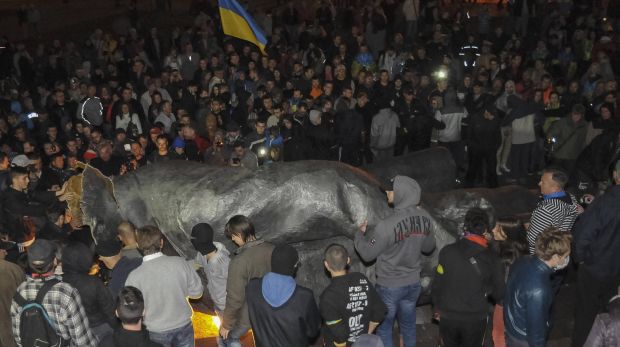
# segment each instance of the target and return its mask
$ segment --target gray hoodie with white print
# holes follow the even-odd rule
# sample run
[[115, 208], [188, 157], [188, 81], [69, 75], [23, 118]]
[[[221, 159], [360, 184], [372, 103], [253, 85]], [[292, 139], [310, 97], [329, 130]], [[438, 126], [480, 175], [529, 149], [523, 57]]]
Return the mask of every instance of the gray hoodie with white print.
[[379, 222], [373, 230], [356, 234], [354, 244], [359, 254], [364, 261], [370, 261], [377, 259], [376, 264], [377, 284], [386, 287], [402, 287], [420, 282], [421, 253], [428, 254], [435, 249], [435, 231], [437, 227], [427, 211], [418, 206], [420, 201], [421, 189], [418, 183], [414, 179], [404, 176], [395, 176], [394, 181], [394, 213]]

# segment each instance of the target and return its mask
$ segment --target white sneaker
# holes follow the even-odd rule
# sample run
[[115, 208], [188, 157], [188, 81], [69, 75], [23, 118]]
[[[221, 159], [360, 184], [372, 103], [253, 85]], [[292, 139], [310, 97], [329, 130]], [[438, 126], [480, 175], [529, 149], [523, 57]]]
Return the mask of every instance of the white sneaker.
[[501, 167], [504, 171], [508, 173], [512, 171], [510, 169], [505, 166], [507, 165], [502, 165]]
[[496, 173], [498, 176], [502, 176], [503, 174], [502, 169], [501, 171], [501, 167], [498, 166], [496, 169]]

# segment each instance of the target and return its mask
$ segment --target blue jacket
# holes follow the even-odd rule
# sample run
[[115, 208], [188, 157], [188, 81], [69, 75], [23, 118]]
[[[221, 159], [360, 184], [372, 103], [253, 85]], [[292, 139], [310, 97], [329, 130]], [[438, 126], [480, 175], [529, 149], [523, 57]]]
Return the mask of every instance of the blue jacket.
[[541, 260], [534, 256], [524, 256], [517, 260], [510, 269], [504, 300], [504, 317], [506, 333], [517, 339], [527, 341], [530, 347], [545, 347], [549, 325], [548, 324], [553, 295], [552, 293], [550, 277], [554, 271]]

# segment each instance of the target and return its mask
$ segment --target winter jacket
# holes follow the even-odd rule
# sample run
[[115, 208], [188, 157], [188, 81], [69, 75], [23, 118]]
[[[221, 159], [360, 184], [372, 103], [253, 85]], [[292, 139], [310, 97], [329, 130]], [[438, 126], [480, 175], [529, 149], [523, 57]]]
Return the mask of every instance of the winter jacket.
[[322, 123], [317, 125], [308, 122], [306, 125], [305, 132], [307, 144], [306, 151], [306, 155], [307, 159], [316, 160], [329, 160], [331, 155], [331, 148], [335, 143], [335, 139], [326, 125]]
[[589, 335], [583, 347], [609, 347], [620, 346], [620, 294], [611, 299], [608, 305], [608, 312], [599, 314], [595, 320]]
[[361, 146], [362, 134], [364, 127], [362, 115], [353, 109], [337, 114], [335, 124], [336, 135], [339, 143], [344, 146], [350, 146], [359, 148]]
[[90, 276], [89, 272], [93, 257], [92, 253], [88, 247], [80, 243], [72, 243], [65, 247], [62, 252], [63, 281], [76, 288], [82, 300], [83, 305], [91, 327], [95, 327], [105, 323], [112, 325], [116, 323], [115, 310], [115, 303], [113, 302], [111, 293], [98, 277]]
[[456, 95], [453, 91], [448, 91], [444, 97], [444, 107], [436, 113], [435, 118], [439, 121], [445, 124], [445, 128], [439, 131], [439, 142], [456, 142], [461, 140], [461, 127], [463, 119], [467, 117], [468, 113], [466, 109], [458, 104], [458, 101]]
[[573, 160], [577, 159], [584, 147], [588, 127], [587, 122], [583, 119], [576, 123], [572, 119], [571, 117], [566, 117], [555, 122], [549, 129], [547, 136], [549, 138], [556, 138], [556, 145], [553, 154], [552, 154], [554, 158], [561, 159]]
[[481, 114], [476, 114], [471, 120], [468, 129], [469, 134], [468, 137], [468, 145], [471, 150], [480, 151], [487, 151], [485, 150], [495, 151], [500, 147], [501, 141], [501, 127], [499, 118], [496, 116], [491, 119], [487, 119]]
[[274, 247], [272, 244], [260, 239], [248, 242], [235, 251], [235, 255], [230, 261], [227, 281], [226, 306], [223, 315], [222, 326], [229, 330], [236, 327], [250, 329], [250, 324], [246, 299], [246, 286], [251, 279], [261, 277], [271, 270], [271, 254]]
[[431, 292], [434, 306], [438, 309], [442, 318], [469, 321], [483, 320], [487, 317], [490, 303], [489, 296], [496, 302], [503, 300], [505, 286], [504, 281], [504, 270], [501, 260], [497, 254], [488, 248], [486, 240], [479, 236], [471, 235], [445, 247], [440, 251], [438, 265]]
[[617, 133], [613, 131], [604, 131], [600, 135], [596, 136], [588, 146], [582, 151], [577, 160], [576, 165], [576, 169], [580, 175], [579, 179], [585, 179], [592, 182], [601, 181], [606, 181], [609, 177], [609, 168], [612, 163], [616, 148]]
[[421, 262], [420, 264], [421, 253], [431, 253], [435, 247], [435, 234], [436, 224], [427, 211], [418, 206], [420, 201], [421, 189], [418, 183], [409, 177], [397, 176], [394, 179], [394, 213], [378, 222], [372, 231], [364, 233], [356, 233], [354, 241], [355, 247], [362, 259], [367, 262], [377, 259], [376, 264], [377, 284], [386, 287], [400, 287], [418, 283], [420, 279]]
[[617, 210], [620, 203], [620, 185], [614, 185], [608, 189], [606, 193], [596, 199], [580, 217], [573, 228], [574, 260], [579, 263], [583, 261], [583, 266], [596, 278], [602, 281], [609, 281], [620, 277], [620, 215]]
[[226, 300], [226, 284], [228, 276], [228, 272], [230, 261], [230, 254], [223, 244], [214, 241], [217, 251], [213, 258], [208, 261], [206, 256], [198, 253], [196, 257], [196, 262], [202, 267], [207, 279], [207, 288], [216, 308], [221, 311], [224, 311]]
[[508, 278], [504, 300], [504, 321], [506, 334], [528, 343], [530, 347], [545, 347], [549, 326], [550, 310], [553, 298], [550, 276], [554, 271], [541, 260], [534, 256], [522, 256], [511, 266]]
[[370, 137], [370, 146], [371, 148], [380, 150], [387, 149], [394, 146], [396, 142], [397, 132], [397, 128], [401, 126], [398, 115], [389, 108], [382, 108], [372, 119]]
[[445, 128], [445, 124], [435, 119], [428, 108], [421, 102], [415, 99], [408, 105], [402, 97], [395, 105], [395, 110], [399, 116], [401, 127], [406, 129], [410, 146], [409, 150], [414, 151], [429, 148], [430, 146], [433, 129], [439, 129], [440, 130]]
[[299, 347], [310, 346], [309, 340], [318, 335], [321, 327], [321, 317], [315, 301], [313, 292], [307, 288], [297, 285], [293, 277], [270, 272], [262, 278], [256, 278], [251, 280], [245, 289], [249, 314], [256, 347], [285, 347], [294, 346]]

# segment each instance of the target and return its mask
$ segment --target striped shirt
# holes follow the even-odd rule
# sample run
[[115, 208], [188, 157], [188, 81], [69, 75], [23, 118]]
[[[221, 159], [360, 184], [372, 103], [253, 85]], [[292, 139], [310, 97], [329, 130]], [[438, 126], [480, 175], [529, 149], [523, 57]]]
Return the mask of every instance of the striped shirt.
[[[566, 196], [558, 198], [547, 198], [539, 202], [531, 217], [529, 228], [527, 232], [527, 237], [530, 254], [535, 254], [535, 246], [538, 236], [546, 229], [550, 227], [556, 227], [561, 230], [570, 232], [578, 215], [577, 202], [572, 195]], [[570, 198], [571, 203], [567, 203]]]
[[[90, 330], [88, 319], [77, 290], [67, 283], [61, 282], [56, 284], [48, 291], [43, 300], [43, 306], [46, 310], [51, 320], [52, 325], [60, 336], [69, 342], [69, 346], [80, 347], [96, 347], [98, 342]], [[35, 279], [30, 277], [17, 288], [17, 292], [27, 301], [34, 300], [39, 290], [43, 285], [45, 281], [55, 278], [60, 280], [62, 278], [55, 276], [51, 276], [44, 279], [39, 278]], [[13, 300], [11, 306], [12, 329], [17, 345], [21, 347], [20, 330], [20, 321], [22, 308]]]

